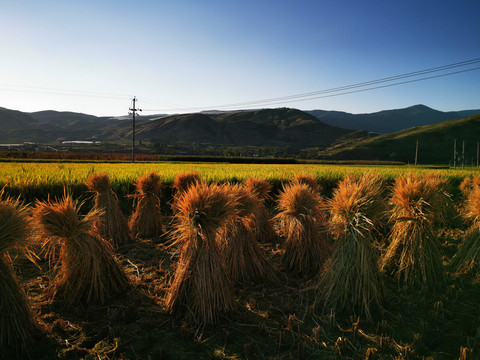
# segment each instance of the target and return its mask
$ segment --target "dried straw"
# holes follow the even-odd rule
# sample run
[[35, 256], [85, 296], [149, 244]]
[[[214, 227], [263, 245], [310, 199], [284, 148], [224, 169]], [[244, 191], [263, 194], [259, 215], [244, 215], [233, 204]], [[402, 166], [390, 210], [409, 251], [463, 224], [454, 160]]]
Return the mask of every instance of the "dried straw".
[[52, 292], [52, 297], [60, 299], [70, 305], [85, 305], [104, 304], [114, 296], [128, 290], [130, 284], [128, 278], [114, 258], [111, 246], [105, 239], [100, 236], [96, 230], [95, 225], [98, 221], [99, 211], [93, 211], [81, 218], [79, 214], [79, 205], [68, 195], [58, 202], [38, 202], [34, 211], [34, 217], [42, 236], [42, 248], [49, 254], [55, 253], [55, 248], [60, 245], [60, 255], [56, 265], [59, 269]]
[[27, 353], [28, 346], [31, 342], [34, 335], [40, 331], [37, 318], [33, 313], [28, 303], [27, 297], [17, 280], [11, 267], [7, 265], [8, 256], [7, 251], [13, 248], [22, 248], [26, 243], [30, 227], [26, 207], [8, 197], [3, 198], [3, 190], [0, 194], [0, 314], [0, 359], [20, 358]]
[[277, 236], [273, 227], [267, 207], [265, 203], [271, 190], [271, 185], [267, 180], [250, 177], [245, 180], [244, 186], [252, 195], [256, 196], [258, 200], [258, 204], [255, 211], [254, 222], [255, 233], [256, 239], [260, 242], [273, 242], [277, 240]]
[[218, 322], [220, 315], [234, 308], [233, 286], [226, 272], [222, 256], [215, 238], [218, 229], [223, 226], [226, 221], [235, 214], [235, 203], [225, 187], [202, 183], [190, 187], [180, 195], [176, 204], [178, 211], [176, 215], [177, 229], [174, 234], [176, 244], [181, 245], [179, 262], [172, 282], [166, 298], [166, 307], [169, 312], [190, 318], [197, 324], [210, 324]]
[[278, 279], [278, 273], [267, 259], [262, 249], [256, 239], [255, 230], [255, 217], [260, 201], [247, 190], [238, 186], [231, 186], [229, 193], [235, 198], [237, 206], [237, 216], [233, 217], [219, 233], [219, 241], [222, 247], [227, 271], [234, 282], [243, 283], [250, 281], [265, 281], [276, 282]]
[[444, 181], [437, 175], [422, 176], [415, 174], [411, 174], [397, 178], [393, 187], [393, 194], [390, 200], [391, 209], [390, 218], [394, 224], [389, 239], [390, 243], [380, 262], [381, 270], [395, 277], [401, 284], [423, 290], [432, 290], [441, 288], [444, 283], [444, 271], [441, 259], [440, 245], [434, 234], [435, 223], [441, 219], [446, 203], [446, 195], [444, 191]]
[[337, 185], [332, 198], [328, 203], [331, 216], [330, 223], [335, 239], [334, 249], [331, 260], [320, 279], [319, 289], [326, 306], [356, 314], [362, 314], [371, 319], [374, 310], [380, 309], [384, 296], [384, 289], [377, 265], [378, 255], [373, 244], [380, 213], [383, 208], [381, 194], [383, 190], [382, 179], [374, 174], [368, 173], [360, 178], [348, 175]]
[[199, 173], [195, 171], [191, 171], [193, 172], [182, 172], [177, 174], [174, 181], [174, 187], [178, 193], [186, 191], [191, 186], [197, 185], [201, 180]]
[[463, 212], [464, 218], [471, 222], [471, 225], [466, 232], [465, 237], [457, 252], [453, 258], [450, 265], [456, 273], [461, 274], [472, 272], [479, 274], [480, 272], [480, 187], [476, 186], [469, 191], [464, 205]]
[[162, 224], [161, 205], [159, 195], [161, 189], [162, 181], [161, 177], [153, 171], [152, 172], [138, 179], [136, 185], [136, 194], [133, 196], [136, 200], [136, 205], [135, 210], [131, 216], [129, 222], [129, 226], [134, 237], [147, 238], [153, 238], [161, 236], [163, 232]]
[[309, 186], [316, 192], [321, 192], [322, 188], [315, 177], [311, 175], [301, 173], [297, 173], [292, 180], [292, 184], [304, 184]]
[[279, 196], [277, 205], [279, 213], [276, 217], [279, 221], [280, 232], [285, 238], [285, 251], [282, 259], [285, 266], [288, 270], [301, 274], [317, 274], [321, 269], [324, 263], [331, 254], [330, 238], [326, 226], [326, 215], [322, 209], [324, 205], [321, 196], [308, 185], [296, 183], [284, 186], [283, 190]]
[[98, 222], [96, 225], [102, 237], [110, 240], [114, 248], [116, 248], [131, 241], [130, 231], [127, 220], [120, 208], [117, 197], [111, 188], [109, 178], [107, 174], [92, 174], [87, 181], [86, 184], [90, 191], [95, 192], [95, 202], [94, 209], [99, 211]]
[[466, 176], [462, 182], [459, 187], [464, 197], [467, 198], [470, 192], [476, 188], [480, 187], [480, 175], [479, 175], [471, 177], [472, 176]]

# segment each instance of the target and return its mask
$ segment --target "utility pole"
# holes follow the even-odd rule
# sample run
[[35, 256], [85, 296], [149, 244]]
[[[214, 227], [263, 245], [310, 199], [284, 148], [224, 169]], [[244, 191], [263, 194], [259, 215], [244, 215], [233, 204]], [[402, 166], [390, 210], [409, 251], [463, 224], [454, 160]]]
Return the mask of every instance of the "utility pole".
[[415, 160], [415, 166], [417, 166], [418, 154], [418, 145], [419, 143], [417, 138], [416, 145]]
[[478, 141], [477, 144], [477, 159], [476, 166], [478, 169], [479, 165], [479, 158], [480, 148], [480, 144]]
[[137, 109], [135, 106], [137, 100], [135, 96], [132, 101], [133, 101], [133, 107], [128, 110], [131, 110], [132, 112], [132, 163], [136, 162], [135, 161], [135, 122], [136, 112], [138, 111], [142, 111], [141, 109]]
[[462, 169], [464, 169], [465, 157], [464, 159], [465, 147], [465, 140], [463, 140], [462, 143]]
[[454, 145], [453, 164], [455, 170], [456, 168], [456, 159], [457, 155], [456, 148], [456, 139], [454, 139]]

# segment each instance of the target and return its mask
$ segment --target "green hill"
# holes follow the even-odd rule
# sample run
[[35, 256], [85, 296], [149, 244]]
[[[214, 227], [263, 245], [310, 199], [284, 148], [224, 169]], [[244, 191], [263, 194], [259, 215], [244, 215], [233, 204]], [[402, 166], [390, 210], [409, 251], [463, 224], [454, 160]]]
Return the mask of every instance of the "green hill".
[[325, 158], [341, 160], [345, 159], [354, 160], [358, 159], [367, 160], [387, 160], [408, 162], [412, 163], [415, 161], [416, 145], [418, 140], [418, 163], [429, 164], [446, 164], [453, 161], [455, 139], [457, 146], [457, 164], [461, 161], [463, 143], [465, 147], [464, 157], [466, 165], [477, 162], [477, 144], [480, 140], [480, 113], [463, 119], [446, 121], [438, 124], [416, 127], [389, 134], [379, 136], [359, 142], [336, 146], [329, 149], [321, 154]]
[[480, 113], [480, 109], [444, 112], [432, 109], [424, 105], [415, 105], [402, 109], [386, 110], [378, 112], [366, 114], [356, 114], [334, 111], [314, 110], [308, 112], [312, 115], [327, 124], [344, 128], [358, 130], [365, 130], [371, 132], [382, 134], [390, 133], [410, 128], [416, 126], [433, 125], [444, 121], [460, 119]]

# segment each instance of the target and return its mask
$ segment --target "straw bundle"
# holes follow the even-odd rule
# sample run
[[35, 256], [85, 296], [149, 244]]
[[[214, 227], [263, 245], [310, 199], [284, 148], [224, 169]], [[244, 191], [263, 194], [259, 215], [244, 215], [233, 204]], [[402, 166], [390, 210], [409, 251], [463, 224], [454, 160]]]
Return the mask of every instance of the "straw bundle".
[[271, 184], [263, 179], [249, 177], [245, 181], [244, 185], [245, 189], [253, 195], [257, 197], [258, 201], [258, 204], [255, 210], [254, 223], [256, 238], [259, 242], [274, 242], [277, 238], [277, 236], [274, 229], [265, 203], [269, 195], [271, 188]]
[[294, 177], [292, 181], [292, 184], [304, 184], [309, 186], [316, 192], [320, 192], [323, 188], [318, 184], [317, 180], [314, 176], [300, 173], [299, 173], [294, 176]]
[[126, 219], [120, 208], [117, 197], [111, 188], [109, 178], [107, 174], [92, 174], [87, 181], [86, 184], [90, 191], [95, 192], [95, 202], [94, 209], [99, 210], [98, 221], [96, 225], [102, 237], [110, 240], [114, 248], [115, 248], [131, 241], [130, 230]]
[[225, 260], [226, 268], [232, 280], [239, 283], [257, 280], [274, 282], [278, 280], [277, 272], [267, 260], [263, 251], [256, 240], [255, 231], [255, 216], [260, 201], [247, 190], [238, 186], [232, 186], [229, 191], [236, 201], [237, 216], [233, 217], [222, 230], [219, 235], [219, 241], [223, 248], [223, 253]]
[[10, 198], [1, 199], [3, 192], [0, 195], [0, 314], [0, 358], [5, 359], [14, 358], [18, 358], [26, 353], [28, 344], [30, 343], [33, 336], [39, 331], [39, 327], [36, 317], [32, 312], [27, 300], [26, 294], [20, 286], [11, 268], [6, 263], [8, 256], [6, 252], [10, 249], [16, 247], [20, 248], [24, 245], [27, 239], [30, 226], [27, 216], [26, 208]]
[[393, 187], [393, 194], [390, 200], [391, 207], [390, 217], [394, 224], [389, 239], [390, 243], [380, 262], [381, 270], [394, 276], [402, 284], [423, 289], [436, 289], [442, 286], [444, 279], [444, 271], [441, 260], [440, 245], [434, 235], [434, 224], [441, 219], [446, 203], [446, 195], [443, 190], [445, 182], [437, 175], [420, 176], [415, 174], [411, 174], [397, 178]]
[[472, 271], [480, 274], [480, 187], [476, 186], [475, 188], [472, 188], [468, 194], [463, 211], [463, 216], [473, 224], [470, 227], [467, 231], [464, 239], [457, 252], [453, 258], [450, 265], [458, 273], [468, 273]]
[[179, 315], [184, 314], [191, 317], [196, 324], [210, 324], [218, 321], [220, 314], [230, 311], [234, 308], [233, 288], [231, 281], [227, 275], [222, 256], [215, 238], [218, 229], [224, 225], [227, 220], [235, 214], [235, 203], [225, 187], [201, 183], [189, 188], [179, 196], [176, 204], [178, 211], [176, 215], [177, 229], [174, 234], [176, 244], [180, 245], [180, 257], [173, 280], [166, 298], [166, 307], [169, 312]]
[[161, 206], [159, 195], [161, 189], [162, 181], [161, 177], [153, 171], [152, 172], [138, 179], [136, 183], [136, 193], [134, 197], [136, 200], [136, 205], [135, 210], [131, 216], [129, 222], [129, 226], [134, 237], [147, 238], [158, 237], [162, 235], [163, 231], [162, 225]]
[[469, 193], [476, 188], [480, 186], [480, 175], [479, 175], [471, 177], [472, 176], [466, 176], [460, 185], [459, 188], [464, 196], [464, 197], [468, 197]]
[[303, 184], [291, 184], [284, 186], [282, 193], [279, 195], [278, 204], [279, 213], [275, 218], [279, 220], [280, 232], [285, 238], [285, 249], [282, 261], [288, 270], [301, 274], [314, 274], [318, 273], [329, 256], [331, 252], [330, 240], [326, 227], [326, 217], [322, 209], [323, 201], [319, 194], [313, 190], [310, 186]]
[[382, 209], [382, 202], [381, 195], [383, 188], [381, 178], [371, 173], [358, 178], [347, 176], [340, 182], [334, 191], [332, 199], [328, 203], [331, 216], [330, 223], [335, 239], [334, 249], [329, 265], [321, 276], [320, 283], [320, 291], [326, 306], [332, 306], [340, 310], [346, 311], [357, 314], [364, 314], [371, 320], [373, 310], [380, 308], [384, 295], [383, 286], [377, 265], [378, 256], [373, 245], [376, 230], [377, 219]]
[[199, 173], [195, 171], [191, 171], [193, 172], [182, 172], [177, 174], [174, 181], [174, 188], [176, 189], [177, 193], [180, 193], [186, 191], [191, 186], [197, 185], [201, 180]]
[[79, 208], [74, 200], [68, 196], [57, 202], [38, 202], [34, 211], [34, 217], [42, 236], [42, 247], [49, 255], [55, 252], [56, 245], [60, 245], [60, 254], [57, 265], [60, 269], [57, 275], [52, 293], [53, 298], [61, 299], [70, 305], [76, 304], [83, 305], [104, 304], [112, 297], [121, 293], [129, 288], [129, 280], [114, 258], [111, 246], [105, 239], [100, 236], [96, 230], [95, 225], [98, 221], [99, 211], [94, 211], [83, 217], [79, 216]]

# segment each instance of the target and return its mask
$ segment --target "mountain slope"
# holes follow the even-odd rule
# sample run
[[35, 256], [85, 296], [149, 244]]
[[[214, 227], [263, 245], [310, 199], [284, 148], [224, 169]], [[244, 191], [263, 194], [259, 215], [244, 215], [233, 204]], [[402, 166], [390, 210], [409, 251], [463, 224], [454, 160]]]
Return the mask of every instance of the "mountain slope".
[[0, 107], [0, 129], [5, 130], [20, 129], [24, 129], [36, 125], [36, 121], [33, 117], [26, 113], [21, 112]]
[[468, 110], [456, 112], [443, 112], [432, 109], [424, 105], [416, 105], [402, 109], [387, 110], [369, 114], [355, 114], [333, 111], [314, 110], [308, 112], [320, 120], [328, 124], [348, 129], [363, 130], [376, 133], [390, 133], [416, 126], [429, 125], [449, 120], [461, 119], [479, 113], [480, 109], [476, 110]]
[[387, 134], [345, 146], [339, 146], [329, 149], [322, 155], [326, 158], [340, 159], [385, 160], [403, 161], [411, 163], [415, 161], [416, 144], [418, 139], [418, 163], [448, 163], [453, 160], [454, 141], [457, 140], [457, 163], [462, 155], [462, 144], [465, 143], [465, 162], [469, 164], [476, 161], [477, 142], [480, 141], [480, 113], [463, 119], [446, 121], [441, 123], [403, 130], [395, 133]]
[[[240, 111], [220, 113], [202, 113], [178, 115], [153, 120], [138, 127], [137, 134], [137, 139], [147, 139], [152, 141], [173, 142], [187, 142], [208, 143], [216, 145], [243, 146], [292, 146], [296, 148], [313, 147], [325, 147], [330, 145], [338, 138], [352, 133], [352, 131], [338, 128], [323, 123], [314, 117], [302, 111], [294, 109], [282, 108], [250, 111]], [[124, 137], [132, 133], [125, 129]], [[359, 136], [366, 135], [365, 133], [355, 133]]]

